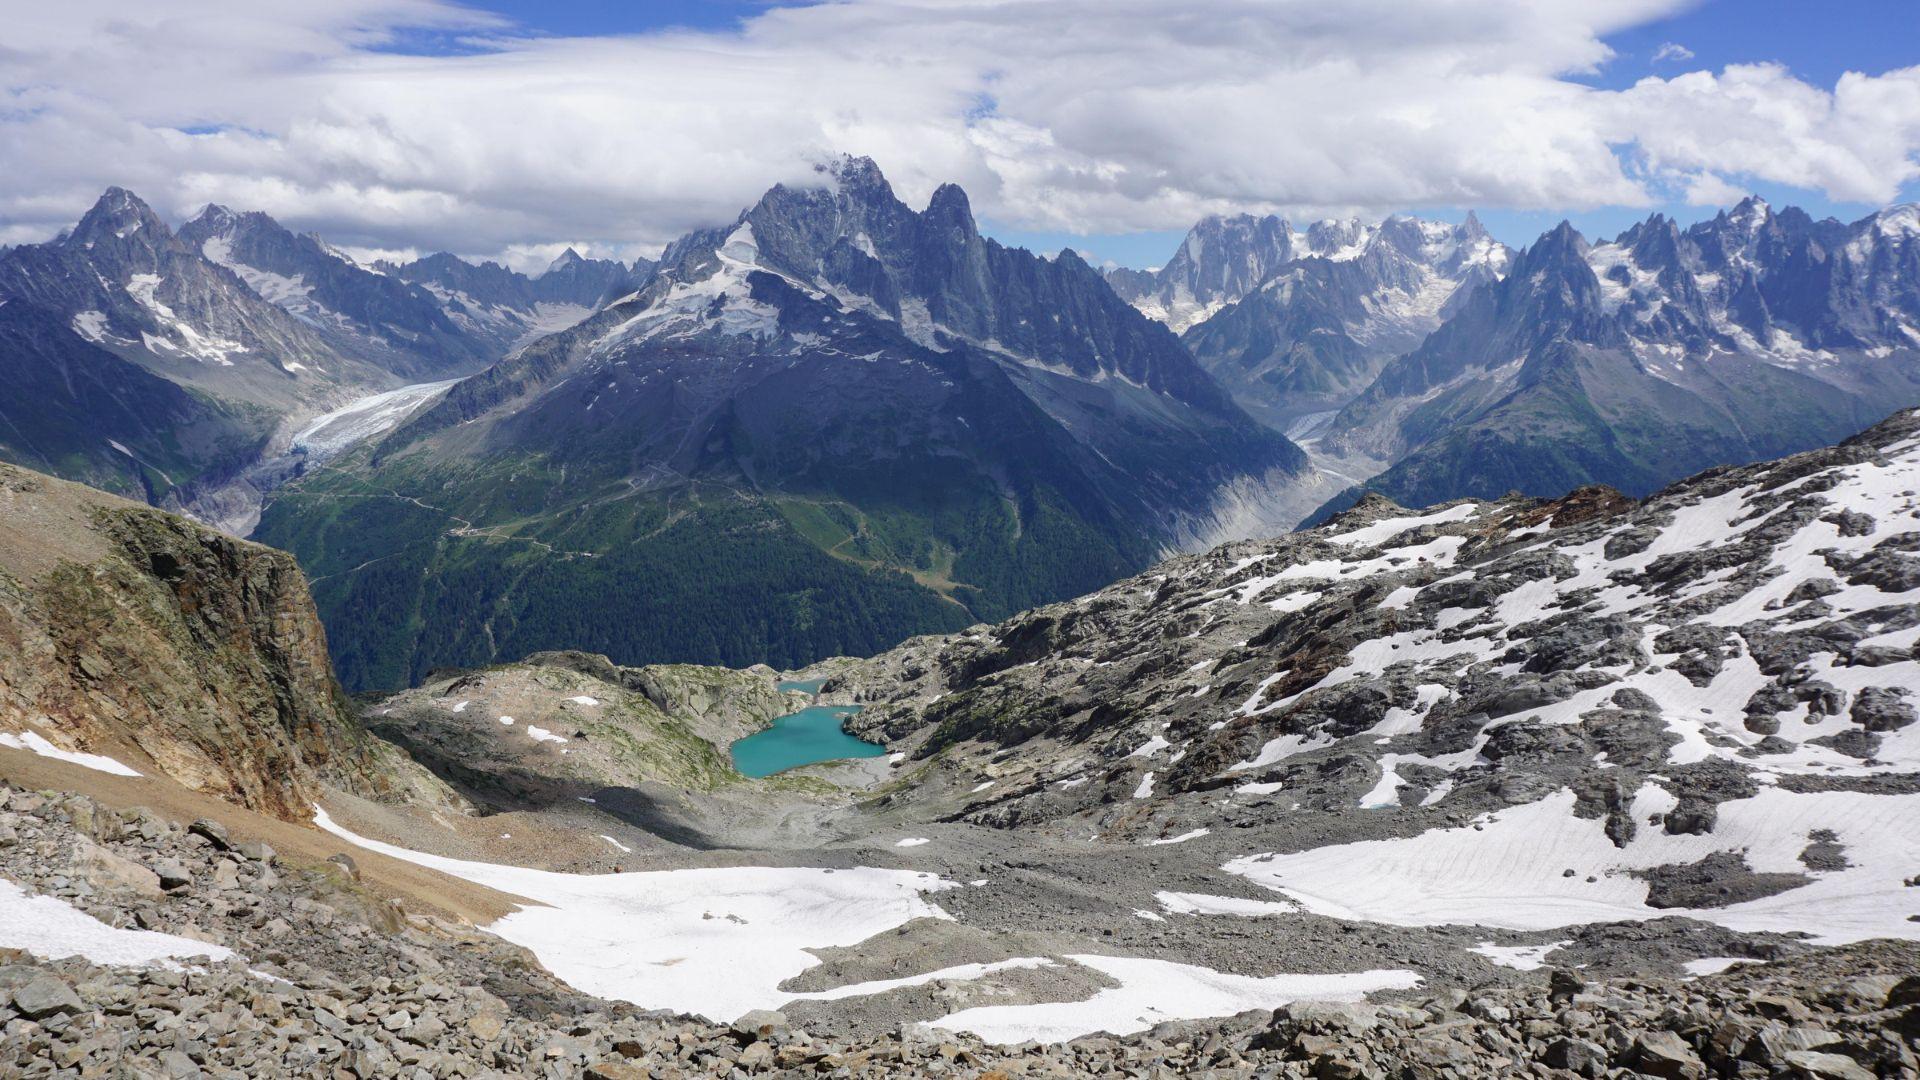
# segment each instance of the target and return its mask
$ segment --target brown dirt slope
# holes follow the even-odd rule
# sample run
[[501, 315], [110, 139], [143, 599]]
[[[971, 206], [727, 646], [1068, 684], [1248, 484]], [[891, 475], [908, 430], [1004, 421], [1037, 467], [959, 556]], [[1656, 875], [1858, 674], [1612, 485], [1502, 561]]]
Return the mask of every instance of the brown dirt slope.
[[285, 820], [305, 820], [323, 784], [374, 798], [458, 801], [444, 786], [398, 752], [362, 731], [332, 674], [324, 632], [302, 575], [292, 556], [218, 533], [180, 517], [12, 466], [0, 465], [0, 732], [35, 731], [57, 747], [107, 754], [144, 773], [165, 775], [191, 788]]

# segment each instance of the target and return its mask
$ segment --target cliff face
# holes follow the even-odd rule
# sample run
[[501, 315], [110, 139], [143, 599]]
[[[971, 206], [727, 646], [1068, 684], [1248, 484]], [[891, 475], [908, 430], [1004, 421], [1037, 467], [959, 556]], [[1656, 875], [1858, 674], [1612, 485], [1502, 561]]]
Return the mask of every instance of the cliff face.
[[330, 668], [324, 632], [302, 576], [292, 556], [217, 533], [181, 518], [10, 466], [0, 465], [0, 731], [35, 730], [56, 747], [107, 754], [144, 773], [165, 775], [193, 789], [289, 820], [305, 820], [318, 787], [331, 784], [369, 797], [446, 799], [446, 791], [404, 756], [360, 730]]

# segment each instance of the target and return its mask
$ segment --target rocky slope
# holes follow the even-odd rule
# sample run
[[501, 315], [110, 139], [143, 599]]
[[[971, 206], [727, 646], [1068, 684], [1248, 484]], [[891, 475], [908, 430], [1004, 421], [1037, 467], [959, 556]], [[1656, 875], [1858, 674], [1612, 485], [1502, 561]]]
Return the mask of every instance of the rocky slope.
[[1500, 285], [1479, 291], [1424, 343], [1388, 365], [1369, 388], [1331, 420], [1320, 449], [1394, 462], [1366, 486], [1408, 505], [1519, 492], [1550, 496], [1584, 483], [1608, 483], [1638, 496], [1711, 464], [1746, 463], [1843, 439], [1920, 397], [1920, 212], [1900, 205], [1847, 225], [1749, 199], [1715, 219], [1683, 229], [1658, 214], [1611, 241], [1592, 245], [1564, 224], [1523, 253]]
[[539, 653], [519, 663], [471, 672], [437, 674], [422, 686], [388, 697], [364, 714], [369, 728], [452, 782], [475, 804], [489, 811], [539, 809], [614, 790], [657, 784], [688, 792], [708, 792], [741, 779], [730, 763], [727, 747], [803, 704], [805, 695], [780, 691], [770, 668], [742, 671], [681, 665], [624, 668], [592, 653]]
[[[610, 294], [632, 289], [651, 267], [584, 260], [569, 252], [547, 273], [531, 279], [494, 266], [511, 294], [483, 301], [438, 282], [486, 275], [487, 271], [446, 255], [388, 273], [358, 265], [314, 235], [296, 235], [265, 214], [211, 205], [175, 232], [132, 192], [110, 188], [74, 229], [53, 241], [0, 251], [0, 388], [0, 458], [181, 511], [244, 536], [256, 523], [261, 494], [312, 463], [299, 439], [309, 424], [343, 408], [376, 417], [383, 396], [468, 375], [542, 334], [576, 322]], [[352, 430], [360, 438], [381, 430], [363, 423]]]
[[1173, 561], [1102, 592], [953, 637], [917, 640], [872, 661], [835, 665], [826, 691], [868, 703], [848, 727], [926, 762], [926, 779], [889, 797], [890, 812], [1060, 837], [1191, 844], [1306, 911], [1406, 927], [1461, 922], [1532, 929], [1678, 914], [1748, 932], [1806, 932], [1826, 941], [1920, 934], [1919, 851], [1903, 824], [1919, 809], [1920, 577], [1920, 414], [1905, 413], [1842, 445], [1767, 464], [1708, 472], [1639, 503], [1601, 488], [1550, 501], [1461, 502], [1415, 514], [1374, 498], [1317, 530]]
[[1460, 225], [1397, 216], [1372, 225], [1355, 220], [1317, 222], [1301, 232], [1279, 217], [1212, 217], [1196, 225], [1172, 259], [1156, 271], [1109, 271], [1108, 283], [1145, 313], [1173, 327], [1193, 354], [1251, 413], [1285, 429], [1306, 415], [1339, 408], [1366, 386], [1383, 364], [1418, 344], [1480, 286], [1499, 280], [1511, 255], [1470, 214]]
[[1911, 944], [1810, 955], [1779, 965], [1746, 967], [1697, 981], [1591, 980], [1567, 970], [1528, 985], [1415, 996], [1387, 1005], [1301, 1004], [1214, 1021], [1166, 1022], [1143, 1034], [1049, 1046], [994, 1046], [962, 1033], [908, 1031], [851, 1037], [811, 1033], [781, 1013], [752, 1013], [729, 1025], [604, 1002], [568, 991], [517, 949], [430, 915], [410, 913], [358, 884], [352, 862], [289, 862], [261, 843], [234, 843], [212, 822], [183, 826], [140, 811], [108, 812], [84, 798], [0, 788], [0, 863], [10, 917], [0, 920], [0, 1018], [7, 1034], [0, 1066], [23, 1076], [115, 1070], [141, 1076], [444, 1075], [627, 1078], [729, 1075], [875, 1077], [911, 1074], [952, 1077], [1198, 1075], [1226, 1078], [1416, 1075], [1610, 1075], [1616, 1068], [1653, 1076], [1813, 1076], [1836, 1080], [1912, 1074], [1920, 1031], [1919, 957]]
[[[299, 554], [315, 577], [348, 685], [390, 687], [416, 681], [436, 665], [476, 666], [549, 648], [588, 648], [621, 660], [796, 664], [839, 653], [874, 651], [917, 631], [952, 628], [1093, 587], [1146, 564], [1166, 549], [1282, 526], [1325, 495], [1298, 448], [1242, 413], [1167, 331], [1121, 302], [1077, 255], [1044, 259], [982, 238], [961, 190], [947, 185], [919, 212], [902, 204], [870, 161], [843, 161], [810, 186], [776, 187], [731, 225], [676, 241], [648, 285], [575, 327], [543, 339], [460, 386], [382, 441], [373, 453], [281, 493], [257, 535]], [[653, 617], [644, 625], [614, 616], [643, 606]], [[377, 532], [391, 541], [377, 550], [360, 539]]]
[[331, 672], [325, 636], [298, 567], [283, 553], [238, 541], [181, 518], [11, 466], [0, 465], [0, 730], [10, 746], [103, 755], [125, 771], [165, 775], [184, 786], [287, 819], [304, 821], [317, 794], [326, 784], [375, 796], [439, 799], [444, 789], [393, 749], [364, 734]]
[[652, 262], [642, 259], [629, 266], [613, 260], [586, 259], [569, 247], [543, 272], [531, 277], [490, 261], [474, 264], [444, 251], [402, 264], [380, 263], [375, 266], [381, 273], [426, 290], [465, 332], [496, 344], [495, 358], [543, 334], [564, 329], [586, 317], [599, 307], [641, 287], [654, 271]]
[[313, 235], [296, 235], [262, 212], [237, 212], [211, 204], [179, 230], [179, 239], [213, 262], [234, 272], [260, 297], [278, 305], [320, 335], [337, 353], [374, 360], [382, 367], [414, 383], [467, 374], [504, 354], [506, 345], [494, 336], [475, 333], [459, 323], [431, 291], [396, 277], [363, 268]]

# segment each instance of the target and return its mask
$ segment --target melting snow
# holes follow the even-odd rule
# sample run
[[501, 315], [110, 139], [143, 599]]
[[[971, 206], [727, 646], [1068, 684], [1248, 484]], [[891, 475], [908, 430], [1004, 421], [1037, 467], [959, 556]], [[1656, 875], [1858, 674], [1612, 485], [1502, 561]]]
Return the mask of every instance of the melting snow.
[[[1631, 815], [1642, 825], [1626, 848], [1616, 848], [1605, 834], [1603, 820], [1574, 817], [1571, 790], [1480, 817], [1472, 826], [1432, 830], [1417, 836], [1334, 845], [1292, 854], [1236, 859], [1224, 867], [1296, 900], [1309, 911], [1333, 917], [1411, 926], [1463, 924], [1531, 931], [1580, 924], [1685, 915], [1747, 932], [1810, 932], [1819, 943], [1838, 944], [1874, 937], [1919, 938], [1920, 898], [1903, 882], [1920, 862], [1920, 835], [1910, 826], [1920, 818], [1920, 795], [1877, 795], [1839, 791], [1800, 793], [1763, 787], [1755, 797], [1720, 803], [1718, 825], [1710, 835], [1670, 835], [1643, 823], [1673, 805], [1673, 796], [1649, 783], [1636, 796]], [[1825, 829], [1837, 834], [1852, 865], [1843, 870], [1812, 874], [1810, 883], [1772, 896], [1713, 909], [1657, 909], [1647, 906], [1648, 883], [1628, 871], [1696, 862], [1714, 852], [1743, 852], [1756, 872], [1805, 873], [1797, 857], [1813, 832]]]
[[1535, 970], [1543, 966], [1547, 955], [1572, 943], [1570, 940], [1541, 945], [1502, 946], [1492, 942], [1483, 942], [1467, 950], [1485, 956], [1494, 964], [1524, 971]]
[[169, 934], [111, 927], [54, 896], [31, 896], [12, 882], [0, 877], [0, 948], [20, 949], [47, 960], [79, 956], [97, 964], [116, 966], [178, 966], [174, 961], [186, 957], [220, 962], [234, 955], [230, 949]]
[[142, 776], [138, 772], [110, 757], [65, 750], [55, 746], [36, 732], [25, 731], [17, 733], [0, 732], [0, 746], [30, 751], [37, 755], [63, 761], [110, 774], [133, 777]]
[[573, 875], [432, 856], [353, 835], [316, 808], [315, 824], [349, 843], [533, 901], [485, 928], [532, 951], [549, 970], [579, 991], [651, 1008], [682, 1010], [725, 1022], [755, 1008], [776, 1008], [795, 996], [780, 990], [779, 985], [820, 962], [810, 949], [851, 946], [917, 918], [940, 918], [944, 914], [921, 894], [958, 887], [931, 874], [859, 867], [834, 870], [778, 867], [729, 867], [596, 875]]
[[1153, 959], [1076, 954], [1066, 958], [1093, 969], [1122, 984], [1081, 1001], [980, 1007], [962, 1010], [930, 1023], [933, 1028], [971, 1032], [992, 1043], [1058, 1042], [1101, 1031], [1122, 1035], [1142, 1031], [1164, 1021], [1227, 1016], [1253, 1009], [1271, 1009], [1296, 1000], [1360, 1001], [1368, 991], [1412, 988], [1420, 978], [1407, 970], [1377, 970], [1346, 974], [1254, 977], [1221, 973], [1206, 968]]
[[1155, 898], [1165, 910], [1175, 914], [1220, 915], [1255, 917], [1298, 913], [1298, 907], [1284, 901], [1258, 900], [1205, 894], [1163, 891], [1155, 893]]
[[1194, 829], [1176, 836], [1159, 838], [1147, 841], [1148, 846], [1157, 846], [1177, 844], [1202, 837], [1210, 834], [1210, 830], [1204, 827]]

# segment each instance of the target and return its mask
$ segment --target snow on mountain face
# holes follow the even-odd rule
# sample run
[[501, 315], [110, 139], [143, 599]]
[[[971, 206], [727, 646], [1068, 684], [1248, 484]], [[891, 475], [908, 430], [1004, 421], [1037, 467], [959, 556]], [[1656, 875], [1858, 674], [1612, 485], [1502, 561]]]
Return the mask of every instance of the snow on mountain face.
[[1392, 463], [1364, 486], [1411, 505], [1514, 491], [1546, 495], [1597, 482], [1642, 495], [1702, 467], [1775, 457], [1846, 437], [1896, 408], [1920, 402], [1920, 248], [1903, 229], [1907, 209], [1898, 207], [1849, 225], [1750, 200], [1686, 230], [1657, 214], [1610, 241], [1590, 245], [1564, 222], [1514, 259], [1511, 272], [1498, 283], [1475, 291], [1415, 348], [1383, 366], [1378, 377], [1328, 423], [1321, 449]]
[[81, 337], [177, 381], [190, 383], [217, 395], [279, 409], [329, 392], [332, 384], [372, 373], [344, 371], [327, 345], [276, 306], [264, 303], [244, 282], [203, 256], [198, 246], [173, 233], [146, 204], [125, 189], [109, 188], [72, 231], [57, 241], [13, 248], [0, 258], [0, 293], [64, 315]]
[[180, 238], [210, 260], [233, 272], [258, 296], [280, 307], [325, 338], [332, 348], [344, 355], [367, 360], [404, 377], [428, 378], [469, 372], [502, 355], [524, 330], [519, 323], [501, 331], [464, 322], [431, 291], [397, 277], [362, 267], [315, 236], [295, 234], [270, 217], [259, 212], [239, 213], [211, 204], [181, 229]]
[[1783, 366], [1832, 364], [1847, 350], [1885, 356], [1893, 349], [1920, 345], [1920, 306], [1910, 258], [1904, 260], [1906, 241], [1920, 229], [1920, 207], [1899, 205], [1849, 226], [1812, 222], [1797, 210], [1777, 214], [1763, 201], [1752, 197], [1715, 220], [1683, 230], [1658, 215], [1618, 238], [1589, 248], [1587, 260], [1601, 284], [1603, 311], [1614, 317], [1652, 374], [1666, 376], [1677, 357], [1700, 362], [1722, 353], [1736, 353]]
[[1401, 217], [1370, 224], [1355, 219], [1319, 221], [1300, 233], [1280, 218], [1211, 218], [1196, 226], [1168, 266], [1154, 272], [1113, 271], [1107, 280], [1124, 298], [1179, 332], [1195, 357], [1251, 411], [1283, 428], [1300, 415], [1336, 408], [1357, 393], [1387, 359], [1414, 346], [1476, 287], [1501, 277], [1509, 254], [1470, 216], [1459, 225]]
[[1121, 295], [1150, 317], [1165, 323], [1177, 333], [1185, 331], [1261, 284], [1299, 253], [1305, 241], [1282, 218], [1241, 215], [1230, 217], [1209, 217], [1193, 227], [1172, 259], [1157, 271], [1112, 271], [1107, 279]]
[[1169, 336], [1118, 301], [1089, 266], [1070, 252], [1050, 261], [985, 239], [977, 230], [964, 192], [949, 184], [935, 193], [925, 211], [915, 212], [899, 201], [871, 161], [851, 158], [823, 169], [814, 186], [775, 188], [731, 226], [693, 234], [671, 246], [649, 286], [615, 306], [624, 320], [594, 341], [601, 354], [655, 339], [675, 340], [709, 332], [766, 343], [778, 336], [788, 351], [813, 349], [837, 335], [832, 316], [812, 328], [780, 320], [775, 288], [856, 318], [881, 319], [918, 346], [940, 353], [967, 346], [1022, 368], [1144, 391], [1232, 418], [1232, 405]]
[[[994, 785], [940, 811], [978, 824], [1147, 841], [1209, 829], [1228, 869], [1314, 913], [1414, 927], [1461, 923], [1529, 930], [1682, 914], [1738, 932], [1806, 932], [1827, 943], [1920, 934], [1920, 896], [1904, 884], [1920, 863], [1920, 712], [1920, 414], [1909, 411], [1838, 447], [1696, 477], [1639, 504], [1598, 488], [1553, 501], [1464, 502], [1414, 514], [1374, 498], [1321, 529], [1177, 560], [1080, 600], [1037, 610], [981, 633], [910, 643], [828, 684], [870, 703], [848, 729], [888, 740], [954, 774], [954, 790], [991, 762]], [[1249, 837], [1236, 855], [1219, 834]]]
[[[1504, 271], [1508, 250], [1486, 234], [1472, 214], [1462, 225], [1402, 217], [1371, 224], [1355, 219], [1326, 219], [1297, 232], [1284, 218], [1241, 215], [1207, 218], [1193, 228], [1171, 261], [1157, 271], [1110, 271], [1109, 280], [1120, 293], [1143, 312], [1183, 333], [1272, 280], [1301, 259], [1317, 258], [1333, 262], [1351, 262], [1378, 250], [1390, 249], [1457, 288], [1463, 276], [1480, 266], [1496, 276]], [[1428, 285], [1399, 281], [1400, 274], [1376, 274], [1368, 283], [1373, 291], [1419, 292]]]

